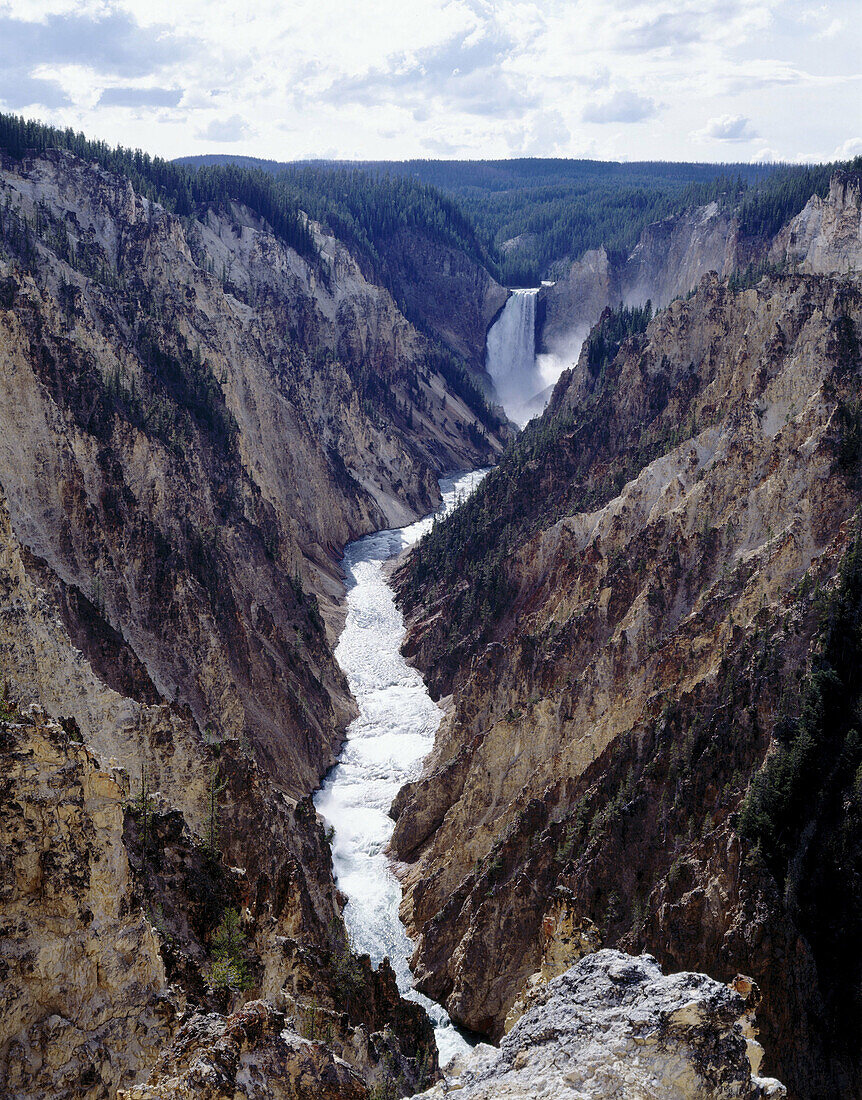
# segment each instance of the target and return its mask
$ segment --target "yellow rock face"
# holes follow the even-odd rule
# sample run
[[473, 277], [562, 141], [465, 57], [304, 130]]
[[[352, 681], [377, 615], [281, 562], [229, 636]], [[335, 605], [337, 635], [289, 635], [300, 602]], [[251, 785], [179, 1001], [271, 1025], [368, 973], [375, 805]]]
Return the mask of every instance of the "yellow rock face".
[[[817, 620], [806, 592], [831, 583], [851, 536], [859, 498], [855, 459], [848, 459], [843, 423], [855, 403], [859, 365], [843, 361], [839, 334], [851, 325], [862, 332], [862, 294], [857, 276], [791, 275], [737, 293], [708, 275], [690, 301], [675, 301], [621, 349], [602, 382], [582, 363], [561, 384], [553, 401], [563, 426], [547, 447], [529, 451], [498, 496], [521, 507], [500, 537], [502, 561], [465, 540], [461, 552], [477, 570], [492, 560], [507, 580], [505, 606], [449, 644], [444, 628], [458, 595], [427, 584], [408, 630], [408, 645], [431, 678], [456, 653], [453, 696], [423, 776], [398, 795], [393, 843], [405, 887], [403, 914], [417, 942], [414, 962], [422, 991], [444, 1000], [453, 1017], [496, 1038], [520, 992], [545, 965], [548, 908], [559, 885], [572, 891], [575, 912], [596, 922], [605, 945], [651, 951], [676, 967], [706, 969], [725, 980], [744, 968], [771, 996], [760, 1016], [772, 1030], [766, 1053], [794, 1062], [799, 1041], [794, 1012], [817, 1024], [805, 950], [788, 966], [796, 936], [759, 893], [731, 819], [766, 752], [781, 702], [769, 693], [800, 679]], [[501, 485], [506, 462], [484, 487]], [[706, 730], [696, 752], [685, 754], [700, 730]], [[534, 491], [518, 496], [519, 478]]]
[[176, 1007], [167, 996], [164, 970], [154, 930], [132, 895], [130, 872], [123, 840], [123, 803], [127, 794], [118, 779], [102, 770], [95, 756], [82, 743], [72, 743], [61, 728], [38, 711], [15, 717], [0, 730], [3, 794], [0, 810], [0, 849], [3, 853], [2, 941], [6, 972], [2, 990], [4, 1011], [0, 1019], [0, 1047], [5, 1052], [0, 1069], [3, 1095], [13, 1097], [47, 1096], [92, 1098], [108, 1096], [152, 1061], [172, 1030]]
[[573, 906], [571, 896], [561, 889], [542, 919], [541, 934], [542, 950], [540, 970], [528, 978], [506, 1017], [503, 1029], [507, 1034], [535, 1001], [535, 991], [567, 970], [582, 957], [601, 948], [601, 933], [593, 921], [577, 914]]

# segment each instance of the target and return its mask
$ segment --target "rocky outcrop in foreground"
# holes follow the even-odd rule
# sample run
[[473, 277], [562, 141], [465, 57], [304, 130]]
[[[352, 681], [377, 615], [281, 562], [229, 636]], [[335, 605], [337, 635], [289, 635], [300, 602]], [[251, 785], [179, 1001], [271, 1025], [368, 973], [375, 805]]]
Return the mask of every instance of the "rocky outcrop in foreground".
[[196, 1016], [183, 1026], [172, 1047], [161, 1056], [147, 1083], [120, 1092], [118, 1100], [246, 1100], [368, 1100], [369, 1091], [360, 1077], [321, 1043], [305, 1039], [285, 1026], [285, 1016], [266, 1001], [255, 1001], [247, 1004], [237, 1013], [227, 1018], [214, 1014]]
[[567, 972], [533, 994], [532, 1005], [497, 1049], [480, 1045], [464, 1063], [448, 1070], [447, 1080], [422, 1095], [428, 1100], [437, 1100], [454, 1092], [462, 1100], [531, 1100], [540, 1096], [549, 1100], [745, 1100], [786, 1097], [786, 1090], [777, 1080], [754, 1077], [743, 1027], [747, 1026], [745, 1001], [738, 993], [702, 974], [681, 973], [665, 976], [652, 956], [633, 957], [617, 951], [603, 950], [585, 957]]

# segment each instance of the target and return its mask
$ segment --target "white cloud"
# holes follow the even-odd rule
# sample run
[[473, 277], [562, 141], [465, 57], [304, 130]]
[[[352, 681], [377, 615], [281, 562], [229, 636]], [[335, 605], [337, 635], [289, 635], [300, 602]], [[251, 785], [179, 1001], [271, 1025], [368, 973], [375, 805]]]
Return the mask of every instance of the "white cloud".
[[111, 10], [99, 14], [75, 11], [47, 14], [42, 20], [32, 21], [9, 15], [0, 8], [0, 64], [4, 66], [14, 63], [30, 68], [40, 64], [58, 65], [72, 64], [129, 77], [144, 76], [180, 60], [194, 48], [194, 43], [167, 25], [143, 27], [127, 12]]
[[693, 134], [698, 140], [705, 141], [736, 142], [746, 142], [756, 139], [758, 135], [752, 126], [750, 118], [741, 115], [724, 115], [711, 118], [702, 129]]
[[830, 159], [835, 160], [849, 160], [857, 156], [862, 155], [862, 138], [856, 138], [848, 139], [835, 149]]
[[128, 108], [161, 107], [177, 107], [182, 97], [182, 90], [177, 88], [166, 88], [150, 86], [145, 87], [118, 85], [103, 90], [96, 106], [112, 106]]
[[531, 157], [538, 156], [555, 156], [565, 149], [571, 136], [562, 114], [558, 111], [549, 111], [543, 114], [535, 113], [526, 124], [513, 129], [507, 138], [510, 155]]
[[844, 31], [846, 25], [844, 20], [836, 18], [831, 20], [825, 27], [818, 32], [818, 37], [825, 39], [833, 38], [840, 34]]
[[844, 30], [847, 24], [845, 19], [835, 15], [831, 6], [825, 3], [816, 8], [805, 9], [798, 14], [799, 21], [804, 25], [813, 28], [816, 37], [822, 39], [834, 38]]
[[655, 101], [627, 90], [620, 90], [601, 100], [588, 103], [582, 113], [582, 121], [601, 124], [620, 122], [628, 123], [639, 122], [654, 116], [658, 109]]
[[224, 143], [236, 143], [251, 135], [251, 129], [240, 115], [234, 115], [226, 119], [212, 119], [207, 126], [199, 132], [197, 136], [204, 141]]
[[[802, 149], [834, 149], [848, 140], [848, 104], [858, 102], [859, 23], [851, 0], [661, 0], [362, 0], [259, 0], [250, 7], [223, 0], [47, 0], [0, 0], [0, 109], [23, 109], [58, 124], [169, 156], [205, 151], [213, 141], [230, 141], [235, 151], [282, 159], [335, 150], [339, 157], [582, 155], [629, 158], [726, 159], [730, 148], [757, 139], [752, 118], [778, 158], [794, 160]], [[172, 108], [182, 89], [182, 111]]]

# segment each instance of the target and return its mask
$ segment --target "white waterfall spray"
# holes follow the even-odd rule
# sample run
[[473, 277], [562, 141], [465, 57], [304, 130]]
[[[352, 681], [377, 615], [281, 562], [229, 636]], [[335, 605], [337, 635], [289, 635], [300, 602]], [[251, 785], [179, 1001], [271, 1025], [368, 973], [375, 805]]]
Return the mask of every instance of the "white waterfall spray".
[[500, 400], [508, 416], [521, 426], [532, 416], [541, 411], [543, 406], [540, 395], [546, 384], [536, 363], [535, 344], [536, 307], [539, 289], [513, 290], [500, 315], [487, 333], [486, 365]]

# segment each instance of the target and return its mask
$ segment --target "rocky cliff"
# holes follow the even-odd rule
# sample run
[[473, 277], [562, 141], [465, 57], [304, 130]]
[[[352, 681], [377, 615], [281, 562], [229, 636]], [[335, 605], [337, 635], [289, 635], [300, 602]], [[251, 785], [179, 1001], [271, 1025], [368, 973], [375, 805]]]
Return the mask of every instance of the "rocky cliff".
[[[68, 719], [62, 727], [34, 707], [19, 711], [4, 698], [0, 711], [0, 756], [3, 792], [0, 828], [3, 856], [2, 946], [4, 1011], [0, 1017], [0, 1090], [14, 1100], [49, 1097], [67, 1100], [103, 1100], [152, 1072], [161, 1080], [174, 1036], [188, 1054], [189, 1035], [222, 1051], [226, 1034], [240, 1035], [239, 1020], [252, 1020], [255, 1039], [277, 1040], [257, 1072], [287, 1077], [278, 1096], [310, 1096], [334, 1081], [332, 1096], [366, 1097], [381, 1080], [401, 1094], [435, 1078], [436, 1056], [431, 1025], [419, 1006], [400, 1000], [391, 970], [350, 956], [332, 889], [327, 846], [310, 802], [294, 806], [275, 800], [263, 778], [225, 745], [221, 771], [228, 791], [218, 791], [220, 834], [203, 843], [160, 795], [140, 790], [131, 798], [128, 775], [114, 763], [103, 766]], [[270, 998], [244, 1009], [241, 1002], [256, 993]], [[232, 941], [226, 945], [225, 919], [230, 924]], [[290, 1043], [277, 1038], [289, 1025]], [[230, 865], [239, 856], [246, 866]]]
[[[124, 694], [188, 705], [198, 726], [249, 738], [274, 778], [290, 790], [308, 791], [329, 760], [350, 707], [314, 602], [337, 593], [337, 548], [363, 531], [408, 519], [434, 505], [437, 472], [486, 460], [494, 445], [434, 367], [432, 353], [384, 291], [365, 282], [350, 255], [331, 238], [319, 237], [319, 266], [301, 259], [243, 210], [209, 211], [187, 226], [134, 193], [129, 183], [59, 152], [4, 172], [3, 222], [6, 245], [0, 330], [3, 354], [0, 476], [11, 536], [30, 558], [29, 568], [62, 610], [68, 631], [88, 658], [101, 646], [101, 677]], [[94, 728], [84, 702], [74, 713], [88, 736]]]
[[60, 1096], [87, 1100], [111, 1094], [145, 1062], [155, 1059], [178, 1014], [179, 1006], [167, 993], [164, 967], [155, 932], [134, 900], [127, 854], [122, 839], [125, 777], [117, 769], [105, 768], [85, 746], [39, 715], [10, 716], [4, 708], [0, 742], [3, 763], [0, 832], [2, 839], [2, 951], [4, 1008], [0, 1020], [0, 1089], [8, 1097]]
[[778, 235], [771, 249], [771, 258], [776, 261], [784, 261], [796, 266], [801, 271], [813, 273], [848, 272], [862, 270], [862, 179], [858, 172], [839, 171], [832, 177], [828, 194], [824, 200], [814, 195], [806, 206]]
[[649, 299], [655, 309], [692, 290], [709, 270], [727, 277], [740, 266], [741, 257], [738, 226], [732, 214], [714, 202], [647, 226], [629, 257], [609, 256], [604, 248], [589, 251], [570, 266], [564, 277], [541, 291], [536, 340], [541, 352], [555, 356], [565, 366], [575, 365], [582, 342], [604, 308], [622, 303], [641, 305]]
[[267, 1001], [254, 1001], [227, 1018], [216, 1014], [202, 1014], [189, 1020], [178, 1033], [174, 1046], [162, 1054], [147, 1083], [120, 1092], [118, 1100], [162, 1100], [167, 1096], [179, 1100], [369, 1100], [369, 1090], [360, 1076], [323, 1044], [305, 1038], [286, 1025], [285, 1016]]
[[[498, 422], [435, 343], [405, 320], [388, 291], [369, 281], [348, 249], [313, 225], [316, 254], [302, 258], [249, 209], [225, 202], [180, 219], [135, 191], [129, 180], [60, 151], [0, 164], [0, 687], [3, 694], [6, 839], [16, 862], [7, 926], [6, 1012], [0, 1052], [8, 1095], [107, 1096], [141, 1078], [193, 1011], [224, 1017], [244, 999], [260, 995], [295, 1021], [297, 1035], [326, 1025], [330, 1058], [344, 1058], [367, 1094], [384, 1072], [404, 1091], [434, 1076], [433, 1036], [423, 1011], [399, 999], [392, 974], [349, 955], [324, 832], [308, 797], [335, 753], [354, 706], [331, 651], [341, 584], [337, 561], [346, 540], [427, 512], [439, 500], [438, 473], [489, 462], [501, 447]], [[32, 721], [20, 714], [31, 703], [44, 708]]]
[[[309, 797], [355, 710], [330, 649], [339, 624], [339, 554], [346, 540], [430, 510], [441, 471], [492, 462], [507, 430], [465, 378], [458, 357], [478, 368], [486, 329], [505, 292], [460, 251], [405, 232], [388, 243], [389, 280], [416, 326], [337, 238], [308, 222], [315, 248], [300, 256], [253, 209], [225, 200], [178, 218], [117, 175], [61, 151], [0, 162], [0, 847], [5, 854], [0, 1089], [11, 1097], [299, 1096], [364, 1097], [413, 1093], [438, 1075], [431, 1025], [421, 1008], [399, 997], [392, 970], [349, 952], [325, 834]], [[858, 851], [855, 714], [860, 647], [842, 644], [862, 591], [854, 526], [860, 444], [857, 282], [807, 274], [734, 294], [714, 279], [622, 345], [599, 344], [559, 386], [549, 416], [521, 439], [461, 523], [449, 557], [417, 556], [409, 589], [413, 650], [454, 700], [426, 777], [399, 795], [394, 845], [402, 858], [421, 983], [461, 1020], [497, 1036], [544, 995], [541, 983], [602, 943], [652, 951], [665, 962], [726, 977], [744, 968], [762, 984], [768, 1055], [804, 1095], [856, 1084], [859, 1072], [846, 1022], [856, 1020], [858, 893], [840, 886]], [[853, 186], [807, 215], [786, 247], [822, 266], [835, 239], [852, 262]], [[818, 781], [800, 834], [784, 828], [788, 802], [800, 801], [799, 771]], [[655, 230], [634, 270], [674, 247], [674, 228]], [[702, 255], [718, 253], [722, 229], [710, 213], [701, 226]], [[594, 282], [610, 295], [613, 265], [598, 254]], [[840, 684], [825, 721], [823, 685]], [[810, 875], [816, 904], [799, 889]]]
[[[858, 1094], [858, 980], [862, 959], [856, 945], [858, 798], [852, 712], [858, 689], [855, 667], [855, 610], [839, 622], [835, 608], [857, 608], [854, 516], [859, 505], [858, 401], [862, 292], [855, 277], [787, 275], [735, 292], [712, 275], [689, 301], [672, 302], [644, 331], [619, 342], [627, 318], [608, 315], [574, 370], [564, 375], [543, 418], [530, 426], [465, 508], [420, 544], [398, 582], [410, 617], [408, 648], [438, 693], [454, 695], [423, 778], [399, 793], [393, 849], [403, 866], [405, 921], [417, 937], [415, 964], [421, 989], [445, 1002], [454, 1018], [495, 1037], [502, 1033], [507, 1012], [543, 957], [543, 929], [561, 887], [571, 900], [567, 928], [594, 924], [602, 943], [649, 951], [673, 968], [702, 969], [724, 981], [743, 970], [761, 985], [765, 1067], [803, 1097]], [[778, 760], [744, 815], [746, 790], [768, 753]], [[822, 675], [841, 685], [834, 717], [824, 718]], [[801, 886], [809, 875], [819, 883], [813, 896]]]
[[603, 950], [590, 955], [534, 994], [529, 1008], [496, 1050], [481, 1045], [441, 1083], [422, 1095], [430, 1100], [445, 1096], [454, 1088], [463, 1100], [532, 1100], [539, 1095], [554, 1100], [576, 1097], [591, 1100], [624, 1097], [628, 1100], [749, 1100], [786, 1097], [786, 1090], [777, 1080], [758, 1078], [749, 1057], [759, 1058], [759, 1046], [746, 1037], [752, 1029], [750, 1007], [738, 992], [701, 974], [679, 973], [665, 977], [651, 956], [632, 957], [617, 951]]
[[725, 278], [753, 266], [820, 274], [858, 270], [862, 253], [859, 173], [841, 170], [834, 174], [827, 197], [813, 196], [806, 205], [773, 239], [742, 230], [737, 211], [716, 201], [683, 212], [647, 226], [634, 250], [627, 256], [609, 256], [605, 249], [592, 250], [573, 263], [557, 282], [541, 290], [537, 337], [540, 351], [555, 357], [564, 366], [574, 365], [583, 340], [604, 309], [621, 303], [641, 305], [650, 300], [654, 308], [663, 307], [675, 298], [691, 293], [706, 273], [713, 271]]
[[404, 309], [424, 330], [433, 332], [480, 376], [484, 370], [485, 341], [488, 328], [506, 301], [507, 291], [492, 278], [485, 268], [459, 250], [443, 245], [416, 231], [403, 230], [390, 238], [385, 247], [386, 270]]

